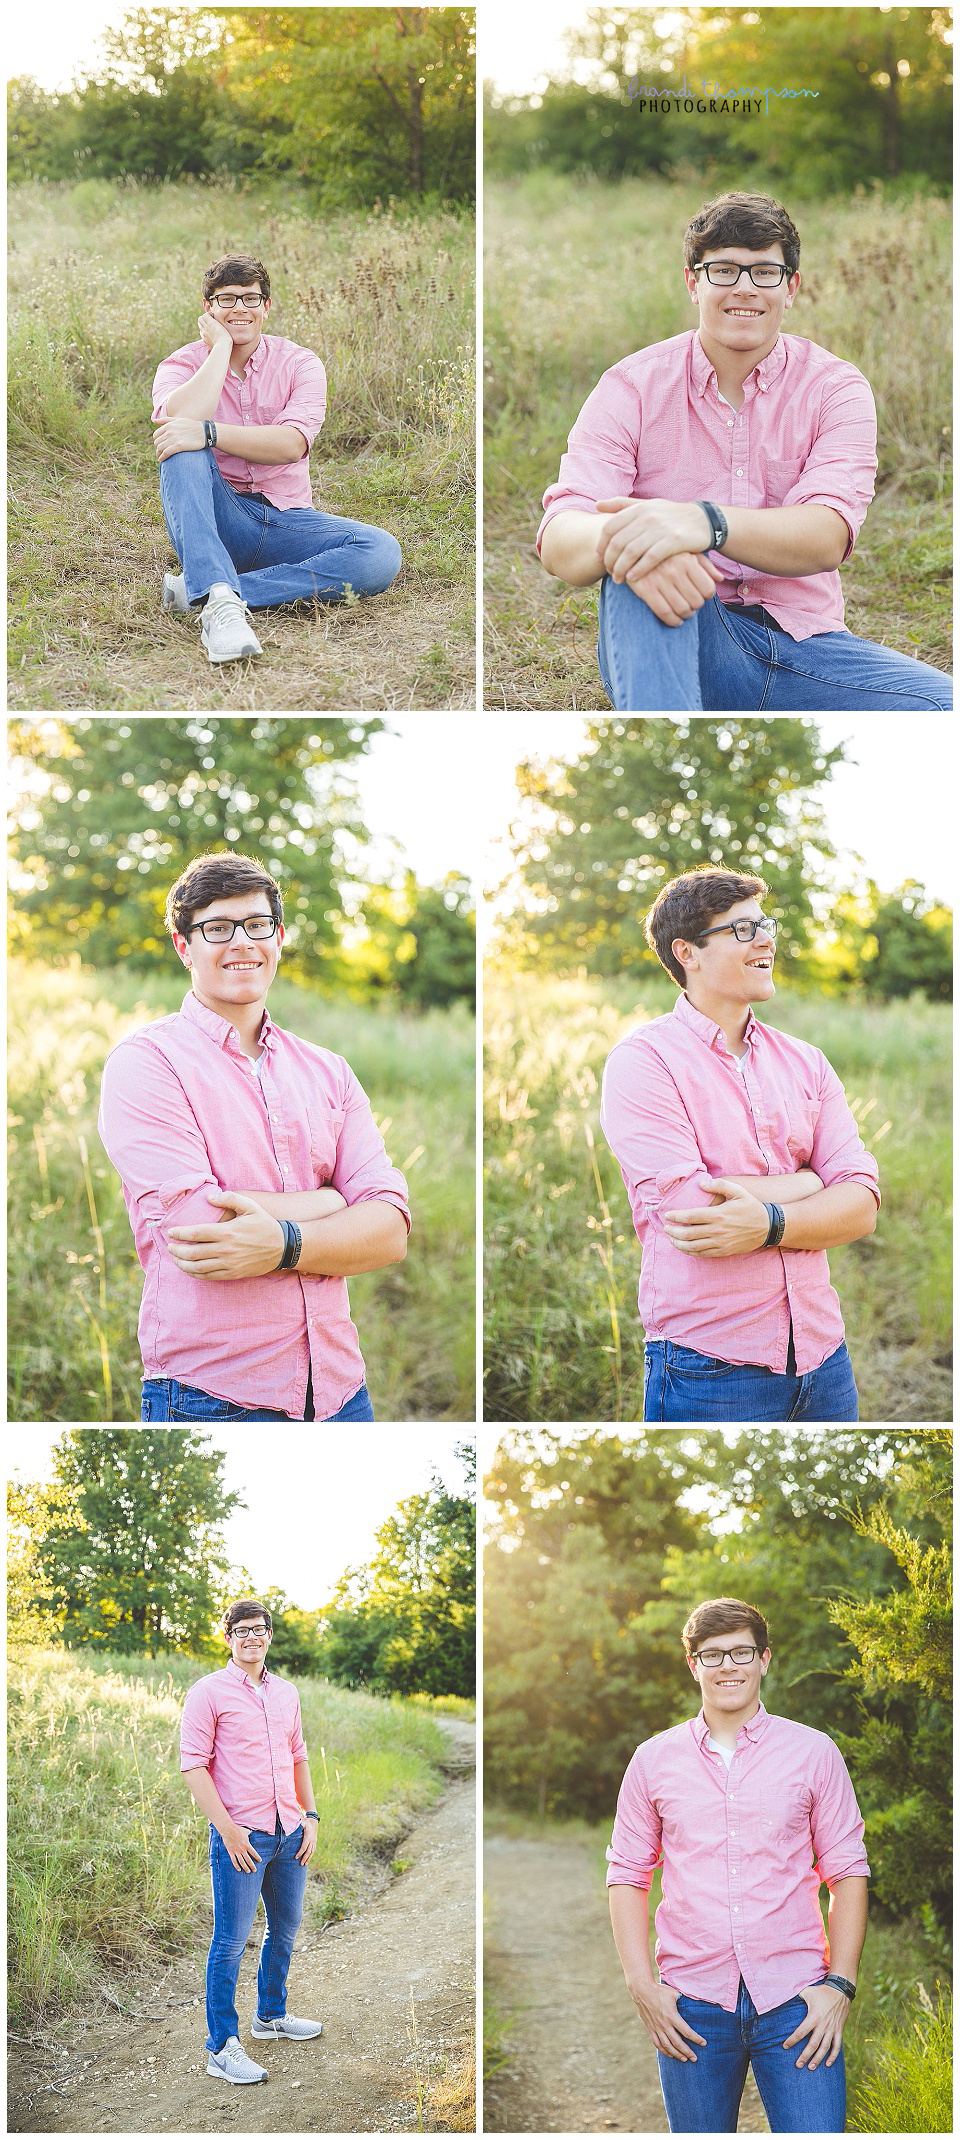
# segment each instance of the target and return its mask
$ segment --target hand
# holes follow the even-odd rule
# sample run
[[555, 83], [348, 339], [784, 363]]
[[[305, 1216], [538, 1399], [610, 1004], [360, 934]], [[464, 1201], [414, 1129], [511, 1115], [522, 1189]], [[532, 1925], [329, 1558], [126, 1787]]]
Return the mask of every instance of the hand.
[[596, 512], [612, 516], [605, 520], [598, 537], [597, 554], [605, 570], [617, 582], [627, 581], [636, 589], [636, 580], [677, 552], [702, 553], [712, 547], [712, 530], [702, 507], [698, 503], [620, 497], [597, 502]]
[[204, 312], [199, 316], [198, 325], [200, 336], [209, 350], [226, 345], [227, 352], [232, 352], [233, 339], [224, 323], [211, 312]]
[[249, 1841], [250, 1830], [234, 1822], [222, 1837], [235, 1869], [244, 1872], [252, 1872], [260, 1859], [259, 1855], [252, 1847]]
[[306, 1866], [312, 1857], [316, 1848], [317, 1830], [317, 1821], [305, 1818], [303, 1822], [303, 1834], [301, 1844], [296, 1853], [297, 1861]]
[[667, 2056], [683, 2062], [696, 2062], [696, 2054], [686, 2046], [691, 2043], [705, 2044], [706, 2040], [692, 2029], [677, 2013], [678, 1992], [672, 1986], [651, 1982], [630, 1990], [639, 2015], [657, 2049]]
[[709, 599], [713, 597], [716, 586], [724, 576], [712, 561], [686, 552], [679, 552], [640, 576], [634, 571], [627, 575], [627, 583], [664, 625], [675, 626], [684, 622]]
[[795, 2063], [797, 2067], [807, 2066], [814, 2071], [827, 2052], [826, 2065], [831, 2067], [840, 2053], [843, 2029], [851, 2004], [847, 1996], [829, 1983], [807, 1987], [798, 1994], [807, 2006], [807, 2019], [784, 2042], [783, 2048], [790, 2048], [806, 2036], [810, 2039]]
[[762, 1246], [769, 1230], [769, 1217], [762, 1201], [733, 1182], [712, 1178], [710, 1186], [715, 1193], [713, 1206], [709, 1209], [672, 1211], [663, 1213], [664, 1228], [674, 1246], [686, 1254], [721, 1257], [750, 1252]]
[[[236, 1192], [212, 1190], [207, 1192], [208, 1202], [225, 1206], [225, 1219], [214, 1225], [169, 1228], [167, 1238], [168, 1252], [179, 1269], [194, 1277], [222, 1281], [265, 1275], [278, 1267], [286, 1237], [279, 1220], [266, 1214], [252, 1197]], [[238, 1213], [233, 1220], [226, 1219], [227, 1210]]]
[[205, 447], [204, 425], [202, 419], [173, 417], [161, 420], [155, 424], [155, 451], [158, 462], [182, 451], [201, 450]]

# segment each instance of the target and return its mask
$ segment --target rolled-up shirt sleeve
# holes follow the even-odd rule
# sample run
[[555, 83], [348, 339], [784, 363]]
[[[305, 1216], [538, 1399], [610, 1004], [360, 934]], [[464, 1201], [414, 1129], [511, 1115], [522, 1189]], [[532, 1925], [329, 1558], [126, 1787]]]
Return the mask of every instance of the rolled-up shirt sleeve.
[[625, 1774], [619, 1795], [611, 1843], [606, 1850], [607, 1866], [606, 1885], [624, 1884], [649, 1891], [655, 1869], [662, 1862], [662, 1827], [659, 1813], [650, 1795], [644, 1772], [643, 1747], [637, 1749]]
[[274, 423], [291, 425], [301, 432], [309, 449], [323, 424], [326, 406], [326, 373], [321, 361], [312, 351], [302, 350], [297, 355], [293, 388], [285, 404], [272, 419]]
[[216, 1711], [207, 1685], [202, 1681], [188, 1691], [184, 1704], [181, 1721], [180, 1758], [181, 1773], [200, 1767], [207, 1768], [213, 1756], [216, 1734]]
[[809, 1163], [826, 1188], [845, 1183], [861, 1185], [870, 1191], [880, 1208], [879, 1171], [875, 1157], [864, 1145], [838, 1076], [826, 1059], [820, 1055], [820, 1106]]
[[308, 1759], [308, 1749], [303, 1735], [300, 1702], [297, 1696], [294, 1718], [291, 1730], [291, 1753], [294, 1764]]
[[829, 1887], [847, 1877], [869, 1877], [870, 1870], [864, 1847], [864, 1824], [850, 1777], [840, 1751], [833, 1742], [827, 1741], [824, 1749], [823, 1766], [817, 1781], [811, 1820], [811, 1832], [819, 1877]]
[[633, 496], [638, 479], [638, 458], [640, 447], [640, 423], [638, 397], [616, 367], [606, 372], [586, 400], [570, 432], [556, 483], [548, 487], [543, 497], [544, 513], [536, 538], [538, 553], [545, 527], [561, 511], [573, 509], [593, 511], [599, 498]]
[[782, 499], [783, 508], [806, 504], [828, 505], [844, 520], [850, 533], [845, 558], [851, 552], [874, 494], [877, 465], [876, 445], [877, 421], [874, 399], [869, 384], [853, 365], [838, 366], [841, 376], [825, 387], [817, 432], [799, 476]]
[[155, 375], [152, 392], [153, 420], [160, 421], [166, 418], [166, 405], [169, 395], [192, 378], [200, 368], [209, 352], [201, 342], [177, 351], [160, 363]]
[[209, 1201], [207, 1190], [220, 1187], [212, 1168], [206, 1143], [183, 1087], [173, 1068], [157, 1049], [131, 1038], [114, 1049], [104, 1065], [98, 1126], [100, 1138], [128, 1196], [163, 1236], [167, 1224], [207, 1225], [221, 1222], [224, 1208]]
[[407, 1184], [403, 1175], [390, 1162], [367, 1095], [353, 1072], [344, 1063], [345, 1079], [344, 1118], [337, 1142], [337, 1159], [330, 1180], [349, 1206], [372, 1200], [392, 1203], [402, 1213], [409, 1234], [411, 1223]]
[[616, 1045], [607, 1060], [603, 1074], [600, 1117], [603, 1132], [620, 1165], [635, 1224], [666, 1209], [703, 1209], [711, 1204], [715, 1192], [690, 1119], [672, 1076], [654, 1049], [630, 1038]]

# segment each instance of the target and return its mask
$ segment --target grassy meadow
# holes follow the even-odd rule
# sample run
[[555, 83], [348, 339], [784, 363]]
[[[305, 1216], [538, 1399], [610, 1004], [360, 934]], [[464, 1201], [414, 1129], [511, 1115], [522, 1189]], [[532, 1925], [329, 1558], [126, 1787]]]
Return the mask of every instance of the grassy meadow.
[[[597, 588], [570, 588], [542, 572], [534, 547], [543, 491], [555, 480], [568, 433], [583, 402], [603, 371], [628, 352], [689, 329], [696, 321], [681, 275], [682, 229], [710, 191], [705, 184], [634, 178], [615, 186], [543, 170], [515, 181], [488, 181], [485, 187], [484, 409], [487, 432], [485, 455], [486, 704], [492, 707], [597, 710], [607, 707], [595, 660]], [[879, 419], [877, 494], [841, 579], [850, 631], [950, 669], [950, 540], [948, 524], [950, 421], [950, 205], [937, 197], [907, 199], [876, 183], [870, 194], [803, 204], [796, 212], [803, 242], [801, 287], [785, 326], [857, 365], [872, 383]]]
[[[569, 978], [491, 968], [485, 985], [486, 1099], [485, 1115], [486, 1369], [484, 1416], [489, 1422], [641, 1420], [643, 1341], [637, 1311], [639, 1252], [622, 1177], [599, 1126], [600, 1078], [607, 1053], [625, 1031], [670, 1009], [676, 994], [666, 977], [604, 983], [582, 974]], [[883, 1204], [876, 1234], [828, 1253], [832, 1280], [839, 1294], [865, 1422], [951, 1420], [950, 1009], [918, 998], [878, 1006], [783, 990], [764, 1010], [764, 1021], [822, 1047], [841, 1078], [865, 1143], [878, 1156]]]
[[[104, 1058], [125, 1032], [178, 1009], [183, 997], [183, 975], [83, 970], [77, 961], [62, 970], [20, 961], [11, 965], [10, 1180], [11, 1293], [9, 1310], [10, 1418], [19, 1421], [139, 1421], [141, 1366], [136, 1334], [142, 1278], [119, 1182], [96, 1133], [100, 1078]], [[459, 1008], [412, 1016], [388, 1007], [364, 1008], [278, 980], [269, 1003], [276, 1022], [347, 1057], [368, 1094], [392, 1159], [408, 1176], [413, 1212], [411, 1243], [405, 1263], [349, 1280], [351, 1309], [360, 1334], [375, 1411], [380, 1420], [474, 1419], [474, 1021]]]
[[[179, 1717], [185, 1692], [211, 1665], [183, 1655], [155, 1658], [55, 1649], [27, 1653], [13, 1664], [10, 1684], [8, 1778], [12, 2013], [16, 2022], [74, 2003], [91, 1987], [188, 1945], [198, 1907], [209, 1908], [208, 1829], [182, 1782], [179, 1767]], [[319, 1925], [345, 1913], [373, 1859], [388, 1861], [418, 1810], [430, 1804], [440, 1791], [449, 1742], [425, 1707], [336, 1688], [321, 1680], [302, 1679], [298, 1687], [320, 1819], [308, 1890], [307, 1921]]]
[[[441, 211], [316, 214], [295, 186], [85, 181], [15, 186], [10, 203], [10, 391], [13, 585], [10, 610], [11, 705], [25, 709], [275, 710], [458, 708], [475, 704], [474, 457], [474, 233], [470, 219]], [[236, 250], [261, 256], [270, 270], [274, 297], [268, 330], [314, 348], [328, 371], [328, 412], [310, 457], [314, 504], [325, 511], [386, 526], [400, 540], [405, 564], [392, 590], [368, 601], [256, 612], [263, 661], [212, 668], [201, 647], [198, 618], [168, 618], [160, 609], [162, 574], [174, 562], [160, 506], [151, 424], [151, 383], [159, 359], [196, 338], [200, 274], [213, 258]]]

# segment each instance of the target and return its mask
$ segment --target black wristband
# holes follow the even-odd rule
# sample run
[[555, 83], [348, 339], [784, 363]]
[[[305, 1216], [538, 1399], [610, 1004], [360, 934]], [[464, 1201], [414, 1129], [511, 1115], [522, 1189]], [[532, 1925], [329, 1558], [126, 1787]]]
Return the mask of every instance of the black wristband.
[[304, 1818], [319, 1822], [318, 1821], [318, 1812], [314, 1811], [306, 1811], [304, 1814]]
[[275, 1270], [284, 1270], [294, 1268], [298, 1263], [302, 1248], [302, 1236], [300, 1230], [292, 1220], [280, 1219], [284, 1234], [284, 1246], [281, 1258]]
[[710, 501], [696, 501], [709, 519], [712, 541], [707, 547], [721, 551], [729, 533], [727, 522], [720, 508]]
[[216, 425], [212, 420], [204, 419], [203, 422], [205, 447], [212, 447], [216, 446], [217, 440], [217, 429]]
[[856, 1995], [856, 1985], [838, 1974], [830, 1973], [822, 1981], [829, 1984], [842, 1991], [847, 1998], [852, 2003]]
[[785, 1214], [782, 1207], [774, 1203], [765, 1203], [764, 1207], [767, 1212], [769, 1220], [769, 1229], [762, 1247], [777, 1247], [781, 1243], [785, 1227]]

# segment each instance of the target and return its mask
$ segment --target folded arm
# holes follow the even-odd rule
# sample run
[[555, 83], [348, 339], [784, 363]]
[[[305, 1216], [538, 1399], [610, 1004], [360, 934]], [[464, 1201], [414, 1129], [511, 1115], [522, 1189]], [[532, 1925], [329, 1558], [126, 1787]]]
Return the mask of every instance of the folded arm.
[[[293, 1204], [314, 1202], [324, 1191], [264, 1198], [233, 1192], [209, 1191], [210, 1203], [222, 1202], [227, 1218], [221, 1224], [169, 1228], [167, 1239], [171, 1259], [188, 1275], [216, 1282], [267, 1275], [277, 1270], [285, 1242], [280, 1217], [294, 1218]], [[303, 1243], [296, 1270], [307, 1275], [346, 1277], [382, 1268], [405, 1258], [407, 1237], [406, 1218], [394, 1203], [370, 1198], [349, 1207], [344, 1203], [324, 1217], [296, 1216]], [[276, 1208], [268, 1212], [264, 1207], [268, 1202]]]
[[[308, 442], [302, 431], [292, 424], [254, 425], [232, 425], [217, 422], [217, 447], [224, 452], [255, 464], [284, 465], [299, 461], [308, 451]], [[179, 452], [203, 450], [205, 445], [203, 422], [200, 418], [178, 416], [166, 417], [154, 423], [155, 454], [160, 462]]]
[[815, 1190], [794, 1201], [776, 1195], [771, 1177], [757, 1177], [750, 1191], [733, 1179], [721, 1178], [712, 1182], [716, 1201], [711, 1210], [671, 1210], [664, 1212], [664, 1228], [672, 1243], [683, 1253], [717, 1258], [763, 1249], [770, 1223], [764, 1205], [769, 1202], [780, 1203], [785, 1212], [785, 1225], [779, 1248], [801, 1250], [822, 1250], [849, 1243], [875, 1231], [878, 1205], [872, 1192], [859, 1183], [846, 1182]]

